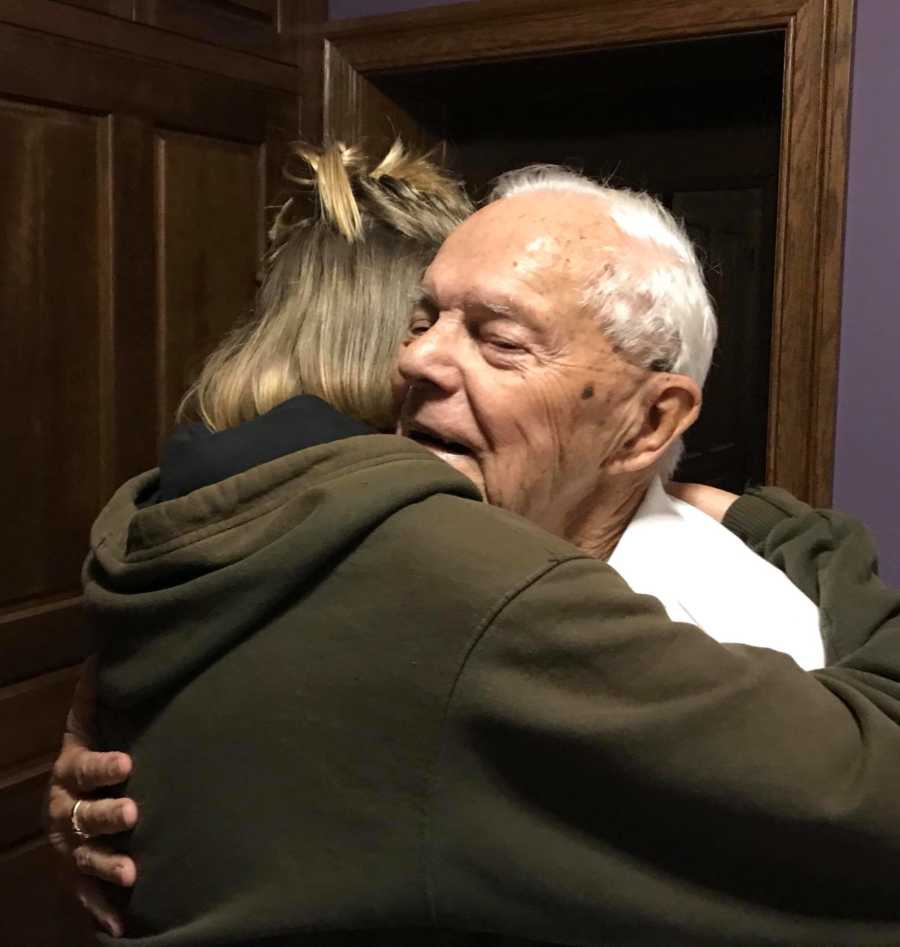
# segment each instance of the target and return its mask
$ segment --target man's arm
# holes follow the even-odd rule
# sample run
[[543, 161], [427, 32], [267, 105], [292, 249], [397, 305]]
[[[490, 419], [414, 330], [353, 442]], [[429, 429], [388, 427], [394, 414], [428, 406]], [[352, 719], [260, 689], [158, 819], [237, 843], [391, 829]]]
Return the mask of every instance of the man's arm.
[[[91, 798], [99, 791], [122, 783], [131, 772], [131, 759], [126, 753], [97, 753], [90, 749], [94, 702], [93, 662], [88, 662], [79, 680], [67, 720], [60, 753], [54, 765], [48, 792], [46, 817], [48, 838], [61, 860], [78, 898], [100, 926], [112, 936], [121, 936], [122, 925], [97, 879], [125, 887], [133, 886], [137, 870], [132, 859], [111, 851], [93, 838], [118, 834], [133, 828], [137, 820], [137, 806], [132, 799]], [[73, 807], [80, 801], [77, 818], [78, 827], [90, 840], [76, 838], [73, 823]]]
[[827, 663], [835, 664], [854, 652], [884, 625], [900, 612], [900, 592], [889, 588], [878, 578], [876, 552], [870, 535], [863, 525], [853, 518], [835, 511], [813, 509], [781, 489], [770, 487], [751, 488], [741, 496], [698, 484], [669, 484], [670, 492], [719, 520], [757, 553], [787, 574], [793, 583], [819, 606]]
[[[449, 922], [473, 912], [485, 924], [503, 919], [505, 933], [581, 943], [886, 944], [900, 943], [896, 880], [900, 873], [900, 614], [895, 612], [838, 666], [807, 673], [778, 652], [719, 645], [691, 626], [671, 623], [649, 599], [637, 599], [613, 572], [587, 560], [561, 564], [506, 606], [473, 650], [454, 694], [435, 792], [435, 904]], [[809, 521], [798, 534], [787, 530], [776, 545], [788, 563], [811, 557], [827, 571], [818, 543], [794, 549]], [[870, 582], [849, 577], [843, 588], [867, 598]]]

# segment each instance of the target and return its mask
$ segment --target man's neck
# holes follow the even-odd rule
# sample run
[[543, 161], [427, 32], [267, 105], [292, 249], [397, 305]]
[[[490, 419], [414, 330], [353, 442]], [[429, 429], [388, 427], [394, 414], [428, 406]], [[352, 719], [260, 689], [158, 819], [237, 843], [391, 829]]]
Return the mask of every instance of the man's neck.
[[605, 560], [609, 558], [644, 499], [653, 477], [645, 474], [639, 477], [618, 479], [605, 485], [599, 493], [595, 494], [578, 509], [574, 511], [565, 526], [563, 538], [594, 558]]

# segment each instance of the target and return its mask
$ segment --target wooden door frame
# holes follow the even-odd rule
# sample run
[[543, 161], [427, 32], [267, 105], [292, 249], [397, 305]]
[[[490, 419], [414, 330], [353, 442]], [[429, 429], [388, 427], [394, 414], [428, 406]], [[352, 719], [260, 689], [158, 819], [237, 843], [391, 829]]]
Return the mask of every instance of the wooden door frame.
[[781, 30], [785, 38], [784, 82], [775, 268], [766, 478], [817, 505], [831, 502], [839, 346], [854, 0], [609, 0], [484, 0], [399, 14], [328, 23], [322, 27], [324, 66], [323, 126], [326, 138], [351, 140], [385, 138], [398, 131], [414, 138], [421, 134], [413, 120], [376, 88], [371, 79], [388, 72], [659, 42], [707, 38], [765, 30]]

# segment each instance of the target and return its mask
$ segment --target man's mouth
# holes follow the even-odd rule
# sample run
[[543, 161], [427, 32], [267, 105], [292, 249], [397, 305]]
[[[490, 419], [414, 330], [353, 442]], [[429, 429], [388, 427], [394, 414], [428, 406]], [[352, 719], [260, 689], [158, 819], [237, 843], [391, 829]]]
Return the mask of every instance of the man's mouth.
[[471, 447], [457, 440], [444, 436], [436, 431], [416, 422], [407, 422], [404, 426], [404, 434], [411, 439], [434, 451], [472, 457], [473, 452]]

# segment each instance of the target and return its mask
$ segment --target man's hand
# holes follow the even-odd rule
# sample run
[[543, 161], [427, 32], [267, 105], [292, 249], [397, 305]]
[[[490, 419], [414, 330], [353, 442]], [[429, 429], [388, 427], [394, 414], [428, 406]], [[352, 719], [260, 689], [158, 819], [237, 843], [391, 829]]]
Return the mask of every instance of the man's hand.
[[[120, 752], [96, 753], [89, 748], [89, 735], [93, 714], [93, 669], [89, 662], [79, 682], [67, 722], [60, 754], [54, 765], [48, 794], [47, 813], [48, 838], [61, 859], [64, 871], [70, 876], [79, 900], [101, 927], [113, 936], [122, 936], [122, 923], [96, 878], [123, 887], [132, 887], [136, 878], [136, 866], [131, 858], [111, 851], [92, 839], [116, 834], [134, 828], [139, 813], [135, 801], [125, 798], [86, 798], [100, 789], [122, 783], [131, 772], [132, 762], [128, 755]], [[78, 801], [77, 828], [90, 839], [76, 836], [72, 815]]]
[[702, 484], [669, 482], [666, 486], [666, 491], [671, 495], [695, 507], [721, 523], [732, 504], [739, 498], [737, 494]]

